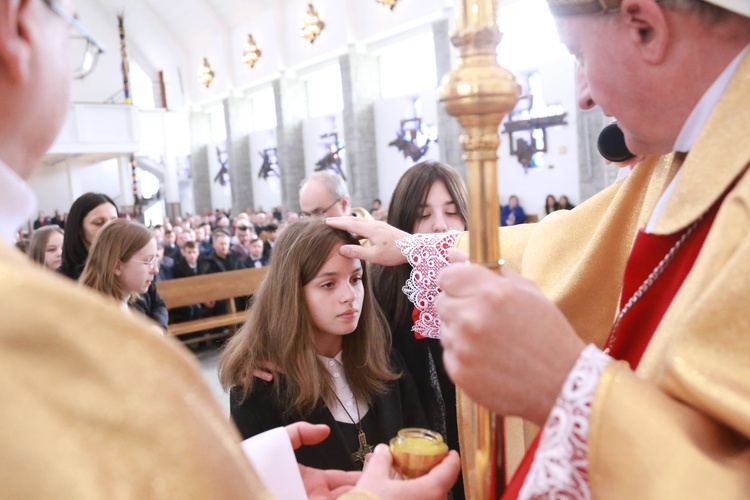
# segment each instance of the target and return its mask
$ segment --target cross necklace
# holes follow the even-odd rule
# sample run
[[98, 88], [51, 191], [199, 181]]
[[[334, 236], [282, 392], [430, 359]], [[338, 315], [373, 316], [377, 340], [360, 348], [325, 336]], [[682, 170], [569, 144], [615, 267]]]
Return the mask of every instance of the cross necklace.
[[357, 401], [356, 396], [353, 396], [359, 422], [355, 422], [340, 399], [337, 394], [333, 394], [349, 418], [358, 430], [358, 439], [359, 445], [358, 450], [351, 454], [353, 460], [357, 463], [365, 464], [364, 463], [366, 455], [373, 452], [373, 446], [368, 444], [366, 440], [366, 436], [362, 428], [362, 424]]

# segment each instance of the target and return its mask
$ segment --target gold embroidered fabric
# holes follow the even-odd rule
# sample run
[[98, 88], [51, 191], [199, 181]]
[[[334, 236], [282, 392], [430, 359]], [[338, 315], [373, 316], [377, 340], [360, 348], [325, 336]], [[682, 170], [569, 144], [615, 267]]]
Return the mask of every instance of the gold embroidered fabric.
[[[678, 183], [653, 232], [666, 235], [683, 229], [704, 212], [737, 180], [716, 218], [696, 262], [657, 329], [636, 373], [617, 363], [605, 369], [592, 408], [589, 454], [591, 490], [594, 498], [747, 498], [750, 493], [750, 306], [750, 175], [746, 174], [750, 164], [750, 98], [750, 54], [743, 61], [683, 165], [676, 155], [643, 159], [630, 176], [568, 212], [556, 212], [534, 225], [500, 228], [501, 253], [508, 264], [536, 282], [546, 294], [559, 307], [584, 339], [602, 347], [616, 314], [625, 266], [637, 228], [645, 226], [658, 198], [680, 167]], [[467, 251], [468, 239], [462, 235], [456, 245]]]
[[589, 438], [590, 480], [594, 495], [612, 498], [748, 498], [750, 487], [750, 306], [750, 178], [746, 171], [750, 165], [750, 121], [750, 56], [745, 57], [684, 163], [674, 191], [654, 230], [662, 235], [683, 228], [709, 207], [733, 182], [738, 181], [724, 200], [695, 264], [663, 318], [635, 374], [619, 365], [611, 365], [604, 373], [592, 407], [592, 424]]
[[94, 499], [147, 498], [151, 499], [270, 498], [238, 446], [241, 438], [228, 421], [189, 356], [173, 340], [154, 336], [146, 322], [122, 314], [117, 306], [51, 272], [28, 262], [17, 250], [0, 242], [0, 398], [4, 403], [0, 416], [0, 489], [4, 498], [49, 498]]

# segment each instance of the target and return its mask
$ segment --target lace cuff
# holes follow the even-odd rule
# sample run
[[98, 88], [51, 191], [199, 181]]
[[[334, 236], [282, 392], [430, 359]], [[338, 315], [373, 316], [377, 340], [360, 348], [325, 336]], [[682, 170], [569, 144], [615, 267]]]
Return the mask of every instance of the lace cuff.
[[567, 378], [543, 429], [541, 438], [532, 464], [519, 495], [519, 499], [554, 498], [568, 498], [587, 499], [591, 498], [588, 480], [589, 465], [588, 460], [588, 443], [590, 408], [599, 379], [605, 367], [613, 360], [593, 345], [589, 345], [582, 353]]
[[440, 338], [440, 322], [435, 309], [435, 300], [441, 292], [437, 284], [437, 279], [440, 271], [449, 265], [448, 252], [453, 246], [460, 232], [456, 231], [452, 231], [445, 233], [421, 234], [414, 234], [395, 242], [412, 267], [411, 274], [402, 290], [420, 312], [419, 317], [411, 329], [421, 338]]

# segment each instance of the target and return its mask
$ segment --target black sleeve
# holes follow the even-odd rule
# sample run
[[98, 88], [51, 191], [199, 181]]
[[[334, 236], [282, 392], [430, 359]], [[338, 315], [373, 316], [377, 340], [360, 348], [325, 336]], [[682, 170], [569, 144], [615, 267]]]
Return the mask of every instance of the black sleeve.
[[158, 323], [164, 328], [168, 329], [168, 311], [165, 304], [159, 295], [154, 282], [151, 284], [147, 293], [151, 296], [151, 310], [149, 314], [149, 317]]
[[242, 388], [235, 386], [230, 391], [230, 415], [244, 440], [261, 433], [289, 423], [282, 415], [280, 406], [274, 397], [272, 383], [259, 381], [253, 391], [245, 400], [241, 400]]
[[168, 327], [168, 311], [163, 301], [158, 294], [155, 284], [152, 283], [146, 293], [139, 297], [133, 305], [133, 307], [157, 323], [165, 329]]
[[401, 377], [398, 381], [401, 400], [401, 406], [403, 410], [403, 419], [404, 427], [411, 427], [430, 428], [421, 404], [415, 383], [405, 365], [403, 359], [397, 351], [391, 350], [390, 360], [392, 368], [396, 373], [400, 373]]

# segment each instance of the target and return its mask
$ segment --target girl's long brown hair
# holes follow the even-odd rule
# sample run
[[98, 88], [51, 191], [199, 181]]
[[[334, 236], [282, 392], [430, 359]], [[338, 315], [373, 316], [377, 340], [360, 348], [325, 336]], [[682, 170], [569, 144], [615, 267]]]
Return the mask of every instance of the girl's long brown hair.
[[[321, 398], [329, 404], [336, 403], [333, 379], [318, 358], [313, 341], [313, 328], [303, 289], [317, 274], [332, 252], [344, 244], [360, 244], [350, 233], [331, 228], [321, 220], [298, 221], [286, 227], [274, 247], [272, 260], [243, 327], [227, 344], [219, 364], [219, 374], [222, 385], [226, 389], [236, 386], [243, 388], [243, 400], [251, 392], [256, 382], [252, 372], [257, 369], [274, 371], [274, 390], [290, 413], [310, 414]], [[363, 266], [363, 282], [365, 293], [358, 326], [353, 332], [343, 337], [343, 364], [347, 380], [355, 396], [369, 403], [378, 395], [386, 391], [386, 382], [399, 378], [389, 367], [390, 332], [383, 315], [372, 297], [367, 269]]]

